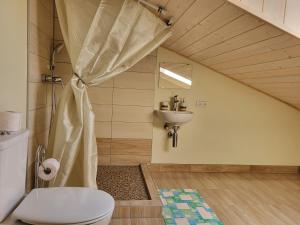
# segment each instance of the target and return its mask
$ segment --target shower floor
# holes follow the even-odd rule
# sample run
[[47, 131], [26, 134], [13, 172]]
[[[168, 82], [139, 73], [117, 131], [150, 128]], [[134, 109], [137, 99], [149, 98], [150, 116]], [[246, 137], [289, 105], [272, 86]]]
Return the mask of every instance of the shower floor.
[[150, 199], [145, 181], [140, 167], [138, 166], [98, 166], [97, 181], [98, 189], [105, 191], [109, 193], [117, 200], [148, 200]]

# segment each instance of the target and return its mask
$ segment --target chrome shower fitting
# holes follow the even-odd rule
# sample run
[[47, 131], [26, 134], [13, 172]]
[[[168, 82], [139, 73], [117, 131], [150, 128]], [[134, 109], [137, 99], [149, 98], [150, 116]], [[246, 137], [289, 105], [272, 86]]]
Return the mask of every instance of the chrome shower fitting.
[[35, 172], [34, 177], [35, 175], [34, 182], [34, 188], [39, 188], [44, 186], [44, 181], [41, 180], [38, 176], [39, 166], [40, 168], [41, 163], [45, 160], [45, 156], [46, 152], [45, 151], [45, 147], [42, 145], [38, 145], [38, 146], [35, 158]]
[[62, 50], [64, 46], [64, 43], [60, 43], [56, 45], [53, 50], [50, 61], [50, 67], [51, 75], [45, 74], [42, 75], [42, 82], [54, 84], [61, 84], [62, 88], [63, 86], [63, 81], [61, 77], [57, 76], [56, 77], [54, 73], [55, 67], [55, 58], [56, 54], [60, 53]]
[[47, 75], [43, 74], [45, 75], [42, 75], [42, 82], [46, 83], [59, 84], [63, 87], [62, 88], [64, 87], [63, 81], [61, 77], [57, 76]]
[[149, 2], [146, 0], [138, 0], [138, 2], [143, 4], [156, 11], [158, 11], [156, 12], [160, 15], [165, 15], [167, 14], [167, 10], [163, 7], [159, 5], [157, 5], [153, 3]]
[[64, 46], [64, 43], [61, 43], [57, 44], [54, 48], [51, 56], [50, 65], [50, 70], [53, 71], [54, 71], [55, 67], [55, 58], [56, 54], [60, 53]]

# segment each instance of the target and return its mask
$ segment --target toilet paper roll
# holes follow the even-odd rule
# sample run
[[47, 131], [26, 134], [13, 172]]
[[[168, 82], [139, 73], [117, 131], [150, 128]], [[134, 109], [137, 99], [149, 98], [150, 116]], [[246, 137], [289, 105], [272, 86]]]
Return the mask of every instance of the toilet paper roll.
[[38, 173], [38, 177], [45, 181], [49, 181], [53, 179], [57, 174], [58, 171], [60, 167], [60, 163], [55, 159], [53, 157], [42, 162], [42, 164], [40, 165]]
[[13, 132], [21, 130], [21, 113], [12, 111], [7, 111], [5, 112], [0, 112], [0, 130], [2, 131], [6, 131]]

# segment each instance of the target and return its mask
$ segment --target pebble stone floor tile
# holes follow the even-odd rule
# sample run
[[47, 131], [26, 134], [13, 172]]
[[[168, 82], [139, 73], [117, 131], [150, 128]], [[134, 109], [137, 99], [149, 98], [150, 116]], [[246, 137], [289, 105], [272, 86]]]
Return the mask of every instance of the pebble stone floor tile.
[[142, 172], [139, 166], [98, 166], [97, 181], [98, 189], [105, 191], [109, 193], [113, 196], [115, 200], [149, 200], [149, 196], [143, 176]]

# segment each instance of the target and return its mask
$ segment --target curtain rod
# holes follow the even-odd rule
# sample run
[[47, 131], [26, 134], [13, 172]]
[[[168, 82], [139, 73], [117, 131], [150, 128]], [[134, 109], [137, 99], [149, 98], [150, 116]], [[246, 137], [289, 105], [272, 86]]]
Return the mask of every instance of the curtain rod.
[[159, 5], [156, 5], [152, 3], [147, 1], [148, 0], [138, 0], [138, 2], [143, 4], [157, 11], [159, 14], [166, 15], [167, 11], [165, 8]]
[[[160, 14], [164, 16], [167, 14], [167, 10], [162, 6], [153, 4], [154, 3], [149, 2], [146, 0], [138, 0], [138, 2], [147, 6], [153, 9], [159, 13]], [[170, 17], [167, 21], [165, 21], [168, 26], [169, 26], [173, 25], [174, 19], [174, 17]]]

